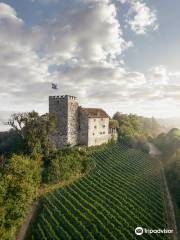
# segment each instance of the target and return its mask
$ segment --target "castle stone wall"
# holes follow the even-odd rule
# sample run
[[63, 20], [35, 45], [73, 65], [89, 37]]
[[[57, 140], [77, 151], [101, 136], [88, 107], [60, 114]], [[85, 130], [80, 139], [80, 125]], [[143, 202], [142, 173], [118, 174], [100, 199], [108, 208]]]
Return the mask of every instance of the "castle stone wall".
[[51, 136], [54, 143], [57, 147], [61, 147], [65, 146], [69, 144], [72, 146], [79, 145], [94, 146], [103, 144], [108, 142], [115, 134], [114, 132], [109, 132], [109, 118], [107, 117], [100, 118], [100, 117], [95, 118], [93, 117], [89, 117], [85, 111], [81, 111], [81, 109], [78, 105], [77, 99], [72, 96], [67, 95], [63, 96], [49, 96], [49, 112], [54, 113], [57, 119], [57, 134]]
[[55, 147], [60, 148], [66, 145], [67, 144], [64, 144], [68, 142], [67, 137], [66, 135], [62, 135], [56, 134], [52, 136], [50, 136], [50, 137], [52, 141], [55, 146]]
[[79, 144], [82, 145], [86, 145], [87, 147], [88, 143], [88, 118], [86, 114], [84, 112], [80, 111], [79, 112]]
[[73, 145], [73, 146], [78, 144], [78, 132], [79, 126], [78, 109], [78, 103], [75, 97], [71, 96], [68, 96], [67, 101], [68, 110], [67, 117], [68, 139], [68, 144]]
[[49, 111], [50, 113], [54, 113], [57, 119], [57, 134], [53, 136], [53, 140], [55, 143], [57, 147], [65, 146], [68, 144], [73, 145], [77, 145], [78, 143], [78, 103], [75, 97], [66, 95], [64, 96], [50, 96], [49, 99]]
[[88, 146], [91, 146], [100, 145], [109, 141], [109, 131], [108, 133], [109, 127], [109, 118], [89, 118], [88, 123]]

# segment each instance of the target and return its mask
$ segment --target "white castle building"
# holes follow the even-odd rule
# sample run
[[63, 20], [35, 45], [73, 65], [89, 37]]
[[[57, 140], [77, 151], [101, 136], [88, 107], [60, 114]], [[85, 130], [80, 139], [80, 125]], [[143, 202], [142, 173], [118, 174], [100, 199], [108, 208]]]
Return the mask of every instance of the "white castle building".
[[54, 143], [58, 147], [62, 147], [68, 145], [74, 146], [77, 145], [82, 145], [91, 146], [100, 145], [109, 141], [112, 137], [117, 138], [116, 129], [109, 129], [109, 121], [110, 117], [104, 110], [97, 108], [82, 108], [78, 103], [77, 98], [73, 96], [66, 95], [64, 96], [49, 96], [49, 112], [54, 113], [57, 119], [58, 128], [57, 133], [53, 138]]

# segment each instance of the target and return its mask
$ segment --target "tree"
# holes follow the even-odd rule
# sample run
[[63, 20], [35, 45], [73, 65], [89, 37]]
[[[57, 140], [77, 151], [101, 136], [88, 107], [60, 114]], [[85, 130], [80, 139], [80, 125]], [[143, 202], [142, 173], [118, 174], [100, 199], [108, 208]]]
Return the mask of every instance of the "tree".
[[4, 167], [0, 173], [0, 213], [1, 211], [0, 218], [0, 239], [4, 239], [9, 240], [13, 239], [16, 232], [17, 228], [21, 223], [26, 212], [28, 207], [34, 198], [36, 197], [38, 188], [40, 183], [40, 162], [35, 160], [30, 159], [29, 157], [17, 155], [13, 155], [12, 157]]
[[10, 131], [5, 132], [1, 132], [0, 135], [0, 155], [2, 155], [8, 157], [15, 153], [18, 154], [23, 153], [24, 145], [24, 144], [23, 140], [20, 135], [18, 135], [16, 131], [13, 129], [8, 130]]
[[119, 125], [118, 131], [119, 137], [119, 139], [123, 140], [124, 142], [130, 146], [137, 148], [139, 148], [143, 150], [148, 151], [148, 148], [147, 141], [155, 136], [162, 131], [161, 127], [154, 118], [147, 118], [133, 114], [124, 114], [117, 112], [116, 114], [115, 112], [113, 119], [117, 121], [118, 121]]
[[51, 113], [49, 114], [45, 114], [40, 116], [37, 112], [33, 111], [32, 112], [24, 113], [19, 113], [13, 114], [10, 120], [9, 119], [9, 124], [22, 139], [23, 139], [25, 147], [25, 153], [30, 154], [34, 156], [39, 155], [47, 155], [51, 150], [53, 146], [51, 141], [50, 136], [56, 132], [56, 119], [55, 115]]
[[118, 129], [119, 127], [119, 122], [118, 121], [114, 119], [110, 119], [109, 122], [109, 127], [111, 128]]

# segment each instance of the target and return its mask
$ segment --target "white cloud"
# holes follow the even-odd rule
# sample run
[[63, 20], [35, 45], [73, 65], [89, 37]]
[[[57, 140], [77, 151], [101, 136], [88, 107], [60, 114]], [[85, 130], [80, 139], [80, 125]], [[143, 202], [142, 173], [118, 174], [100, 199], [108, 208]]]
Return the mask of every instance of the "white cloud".
[[117, 2], [119, 2], [123, 4], [129, 2], [129, 0], [117, 0]]
[[[82, 2], [77, 0], [74, 6], [69, 6], [66, 12], [59, 12], [55, 19], [51, 19], [48, 24], [44, 24], [40, 26], [35, 26], [31, 29], [28, 29], [22, 19], [18, 17], [16, 11], [10, 6], [6, 4], [0, 4], [0, 26], [1, 30], [0, 35], [0, 70], [1, 74], [0, 105], [1, 111], [6, 111], [7, 107], [9, 111], [19, 111], [23, 110], [28, 111], [32, 109], [47, 110], [47, 96], [51, 93], [50, 86], [50, 82], [61, 80], [62, 92], [86, 97], [90, 87], [97, 81], [104, 81], [103, 76], [107, 79], [106, 73], [111, 77], [114, 73], [114, 66], [118, 64], [116, 57], [120, 55], [131, 44], [124, 40], [118, 20], [116, 18], [116, 7], [112, 4], [108, 4], [108, 1], [101, 2], [95, 1]], [[48, 69], [55, 66], [58, 70], [54, 72]], [[39, 49], [41, 50], [41, 57], [37, 54]]]
[[22, 20], [18, 18], [17, 19], [16, 11], [10, 6], [6, 4], [1, 2], [0, 5], [0, 17], [1, 21], [2, 19], [4, 20], [13, 21], [17, 23], [22, 23]]
[[[22, 19], [19, 18], [15, 10], [7, 4], [0, 4], [0, 73], [1, 71], [0, 107], [1, 111], [29, 111], [33, 109], [41, 111], [47, 111], [47, 99], [49, 94], [70, 94], [78, 96], [81, 103], [98, 105], [111, 103], [117, 106], [127, 105], [131, 103], [135, 105], [156, 102], [162, 102], [167, 99], [174, 101], [178, 100], [179, 89], [175, 88], [180, 78], [180, 74], [169, 70], [163, 66], [157, 66], [151, 69], [146, 73], [141, 73], [137, 71], [130, 71], [123, 63], [123, 52], [133, 44], [125, 39], [118, 19], [116, 6], [109, 0], [74, 0], [71, 5], [67, 5], [67, 1], [63, 0], [60, 2], [66, 6], [66, 11], [59, 9], [59, 13], [38, 26], [28, 29]], [[50, 89], [50, 82], [54, 81], [59, 84], [59, 91], [56, 93]], [[146, 33], [146, 27], [151, 25], [142, 25], [140, 26]], [[129, 16], [132, 16], [133, 12], [129, 12]], [[173, 82], [173, 78], [177, 79]]]
[[127, 23], [133, 31], [137, 34], [146, 34], [149, 29], [150, 31], [150, 29], [154, 31], [158, 29], [157, 19], [157, 15], [155, 10], [150, 9], [150, 7], [148, 7], [146, 3], [141, 0], [118, 0], [123, 4], [128, 2], [129, 8], [127, 15], [127, 19], [126, 21]]
[[[114, 59], [125, 50], [132, 45], [132, 43], [125, 41], [119, 22], [116, 16], [117, 14], [115, 5], [106, 0], [101, 1], [97, 0], [84, 0], [80, 1], [76, 1], [67, 8], [66, 11], [60, 9], [59, 14], [49, 21], [50, 22], [43, 27], [46, 34], [44, 41], [46, 57], [55, 63], [61, 63], [72, 58], [72, 57], [82, 61], [95, 62], [103, 62], [109, 59]], [[61, 4], [66, 4], [65, 0]]]
[[[49, 75], [48, 70], [48, 65], [41, 60], [38, 55], [34, 49], [34, 42], [35, 44], [33, 33], [26, 31], [25, 26], [22, 19], [18, 18], [16, 13], [13, 8], [6, 4], [0, 4], [0, 9], [3, 11], [0, 11], [0, 52], [1, 52], [0, 57], [1, 86], [0, 93], [0, 106], [1, 110], [6, 110], [8, 105], [9, 111], [15, 108], [18, 110], [19, 105], [26, 106], [26, 105], [30, 96], [32, 104], [37, 101], [37, 98], [34, 98], [36, 92], [37, 94], [37, 89], [38, 84], [49, 81], [48, 80]], [[34, 85], [34, 89], [30, 92], [28, 88], [30, 85]], [[41, 99], [38, 96], [38, 101]]]
[[161, 85], [168, 84], [170, 78], [169, 77], [169, 73], [166, 67], [162, 65], [158, 65], [160, 66], [156, 66], [150, 69], [147, 74], [147, 78], [149, 83], [153, 85]]

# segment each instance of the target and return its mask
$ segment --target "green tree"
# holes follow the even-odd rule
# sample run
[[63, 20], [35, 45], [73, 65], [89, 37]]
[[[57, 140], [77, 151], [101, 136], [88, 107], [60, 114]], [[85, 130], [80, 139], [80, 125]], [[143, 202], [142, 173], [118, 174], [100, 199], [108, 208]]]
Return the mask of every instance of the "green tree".
[[110, 119], [109, 122], [109, 127], [112, 128], [118, 129], [119, 127], [119, 122], [118, 121], [114, 119]]
[[13, 155], [9, 162], [5, 165], [0, 174], [0, 213], [1, 211], [0, 218], [0, 239], [9, 240], [13, 239], [16, 232], [17, 228], [21, 223], [29, 205], [36, 196], [37, 192], [40, 182], [40, 162], [35, 160], [30, 160], [29, 157], [17, 155]]
[[154, 137], [163, 130], [162, 129], [162, 128], [154, 118], [147, 118], [133, 114], [123, 114], [118, 112], [114, 114], [113, 119], [117, 121], [118, 121], [119, 125], [118, 131], [119, 137], [119, 139], [123, 140], [128, 145], [136, 148], [140, 148], [142, 150], [147, 152], [149, 147], [148, 148], [147, 141], [148, 141]]
[[1, 132], [0, 135], [0, 155], [3, 155], [7, 157], [11, 156], [14, 153], [19, 154], [23, 152], [24, 146], [22, 138], [12, 129], [6, 132]]
[[39, 155], [48, 155], [51, 150], [53, 147], [50, 137], [50, 136], [56, 132], [56, 118], [54, 114], [45, 114], [40, 116], [37, 112], [33, 111], [32, 112], [24, 113], [19, 113], [13, 114], [10, 120], [9, 119], [9, 124], [14, 130], [22, 139], [24, 143], [25, 149], [25, 153], [30, 154], [35, 157]]

